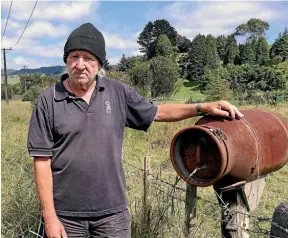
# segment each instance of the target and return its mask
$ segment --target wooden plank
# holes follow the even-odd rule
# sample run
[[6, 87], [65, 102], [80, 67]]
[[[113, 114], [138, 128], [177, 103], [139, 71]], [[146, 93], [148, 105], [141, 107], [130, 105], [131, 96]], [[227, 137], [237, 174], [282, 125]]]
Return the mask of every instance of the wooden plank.
[[250, 211], [251, 211], [255, 210], [258, 206], [261, 198], [264, 191], [265, 185], [265, 178], [262, 178], [245, 184], [243, 192], [244, 192], [244, 198], [248, 206], [249, 210]]

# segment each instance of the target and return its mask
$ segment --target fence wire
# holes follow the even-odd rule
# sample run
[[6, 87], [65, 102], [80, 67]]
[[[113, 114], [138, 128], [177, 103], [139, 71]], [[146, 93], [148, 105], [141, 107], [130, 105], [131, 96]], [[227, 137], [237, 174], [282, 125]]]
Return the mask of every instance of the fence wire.
[[[197, 196], [197, 201], [201, 201], [201, 206], [198, 205], [196, 209], [198, 213], [206, 216], [221, 223], [222, 222], [227, 223], [227, 220], [223, 220], [221, 217], [221, 211], [227, 212], [231, 216], [238, 214], [244, 215], [253, 221], [253, 229], [246, 229], [238, 224], [234, 223], [230, 224], [236, 226], [241, 229], [245, 230], [249, 235], [253, 234], [257, 236], [261, 235], [272, 238], [277, 237], [270, 234], [270, 230], [265, 229], [261, 227], [261, 224], [266, 223], [274, 226], [278, 228], [284, 232], [288, 236], [288, 229], [279, 225], [273, 221], [271, 217], [257, 216], [249, 214], [239, 211], [233, 211], [228, 208], [228, 205], [223, 202], [220, 203]], [[170, 182], [162, 178], [157, 174], [153, 174], [148, 171], [147, 175], [149, 178], [149, 186], [155, 190], [159, 191], [164, 194], [169, 198], [177, 201], [183, 204], [182, 209], [185, 204], [186, 200], [182, 197], [185, 192], [185, 196], [194, 195], [186, 189], [186, 188]], [[124, 164], [127, 164], [131, 169], [131, 167], [140, 172], [144, 173], [144, 169], [138, 167], [124, 160]], [[207, 207], [208, 208], [212, 209], [207, 211]], [[175, 192], [171, 193], [172, 189]], [[219, 195], [215, 192], [216, 196]], [[272, 176], [273, 174], [268, 175]]]

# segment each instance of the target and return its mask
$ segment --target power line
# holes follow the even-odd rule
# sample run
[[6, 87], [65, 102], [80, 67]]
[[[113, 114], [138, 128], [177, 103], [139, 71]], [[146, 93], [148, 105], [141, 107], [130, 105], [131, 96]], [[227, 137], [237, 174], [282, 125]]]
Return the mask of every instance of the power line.
[[1, 43], [5, 34], [6, 28], [8, 23], [11, 10], [12, 6], [13, 0], [11, 0], [9, 11], [5, 26], [2, 36], [1, 41]]
[[38, 0], [35, 2], [35, 4], [29, 18], [23, 31], [21, 35], [16, 43], [12, 48], [13, 48], [18, 44], [22, 37], [27, 27], [32, 16], [36, 6], [38, 2]]

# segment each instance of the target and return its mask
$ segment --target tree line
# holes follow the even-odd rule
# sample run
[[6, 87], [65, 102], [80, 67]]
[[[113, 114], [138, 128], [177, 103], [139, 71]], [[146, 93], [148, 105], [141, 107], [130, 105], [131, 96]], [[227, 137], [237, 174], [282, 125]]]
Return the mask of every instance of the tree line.
[[[169, 96], [175, 89], [175, 83], [179, 78], [199, 83], [201, 91], [207, 96], [207, 100], [214, 100], [222, 98], [229, 100], [232, 98], [237, 100], [270, 102], [275, 100], [275, 98], [287, 98], [288, 64], [288, 30], [286, 29], [282, 32], [271, 46], [267, 42], [265, 34], [269, 27], [268, 23], [259, 19], [252, 18], [247, 23], [237, 26], [234, 32], [227, 36], [221, 35], [217, 37], [210, 35], [206, 35], [199, 34], [191, 41], [184, 36], [179, 35], [173, 27], [165, 20], [158, 20], [148, 23], [140, 34], [137, 41], [141, 46], [140, 51], [145, 54], [142, 56], [122, 57], [118, 65], [120, 71], [126, 74], [126, 80], [130, 78], [130, 83], [154, 97], [166, 95]], [[170, 57], [170, 60], [164, 60], [164, 58]], [[176, 65], [177, 70], [174, 70]]]
[[[277, 99], [287, 99], [288, 65], [288, 32], [286, 28], [275, 40], [272, 45], [267, 44], [266, 33], [269, 29], [269, 23], [252, 17], [248, 22], [240, 25], [229, 35], [221, 35], [216, 37], [210, 34], [206, 35], [200, 34], [196, 35], [192, 41], [186, 37], [178, 34], [174, 27], [165, 19], [150, 21], [139, 35], [137, 42], [143, 55], [128, 57], [123, 54], [116, 71], [110, 69], [108, 60], [104, 63], [109, 75], [107, 76], [126, 83], [133, 87], [142, 94], [150, 98], [155, 98], [161, 96], [170, 96], [184, 80], [197, 83], [202, 93], [207, 96], [205, 100], [215, 100], [220, 99], [259, 102], [273, 102]], [[9, 95], [18, 94], [22, 95], [24, 100], [29, 101], [39, 94], [42, 90], [58, 81], [59, 77], [36, 74], [20, 75], [20, 83], [9, 87]]]

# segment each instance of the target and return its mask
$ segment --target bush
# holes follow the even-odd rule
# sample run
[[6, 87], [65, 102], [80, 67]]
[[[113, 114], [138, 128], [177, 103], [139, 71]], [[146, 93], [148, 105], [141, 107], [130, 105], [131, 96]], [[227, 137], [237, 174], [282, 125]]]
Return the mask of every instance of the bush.
[[34, 99], [34, 92], [33, 94], [32, 90], [28, 90], [23, 94], [22, 95], [22, 101], [33, 101]]
[[33, 87], [28, 90], [23, 94], [22, 95], [22, 101], [28, 101], [34, 104], [34, 103], [38, 97], [41, 92], [44, 90], [37, 86], [35, 86]]

